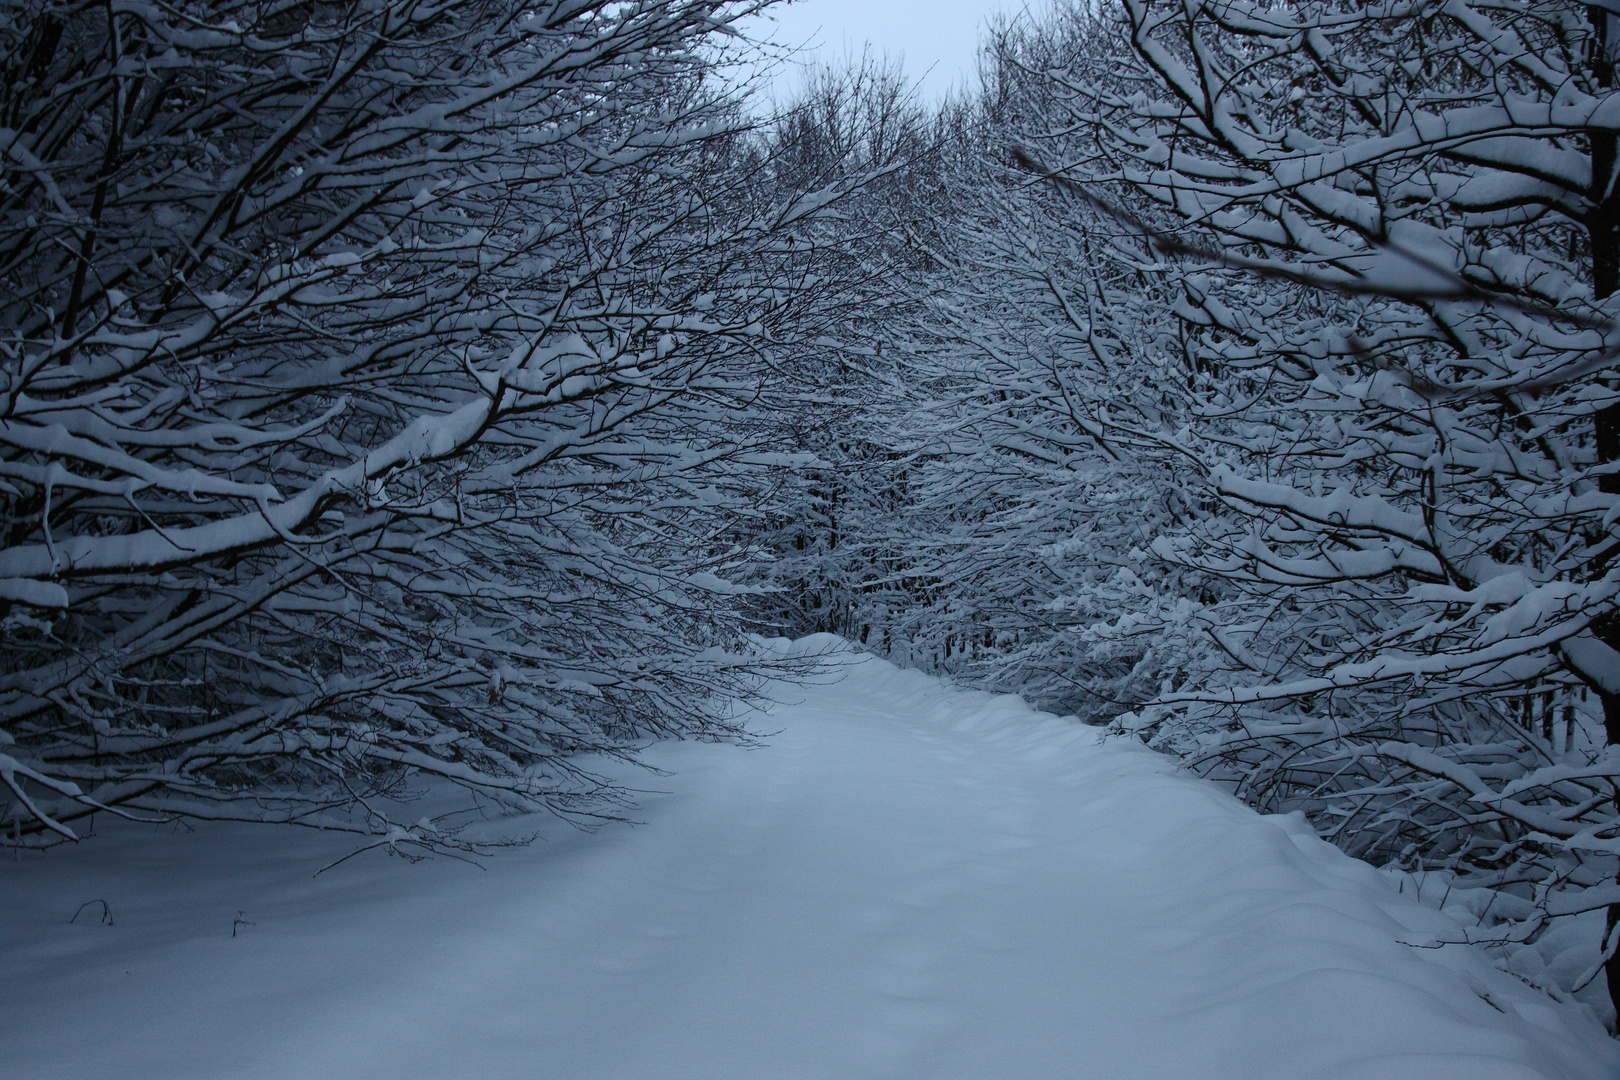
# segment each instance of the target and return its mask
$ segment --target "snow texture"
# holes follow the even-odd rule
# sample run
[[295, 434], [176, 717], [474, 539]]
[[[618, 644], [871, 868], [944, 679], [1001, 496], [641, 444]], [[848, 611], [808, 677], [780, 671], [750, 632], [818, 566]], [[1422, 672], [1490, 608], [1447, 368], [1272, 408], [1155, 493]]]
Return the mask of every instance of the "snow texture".
[[[781, 703], [751, 722], [772, 736], [761, 750], [697, 743], [658, 744], [647, 759], [670, 771], [642, 800], [641, 825], [583, 833], [560, 827], [532, 847], [491, 860], [486, 873], [443, 858], [414, 866], [374, 855], [310, 878], [353, 839], [230, 823], [162, 834], [119, 822], [123, 843], [94, 842], [0, 863], [0, 1043], [9, 1080], [298, 1077], [660, 1078], [1095, 1077], [1110, 1080], [1521, 1080], [1615, 1076], [1620, 1052], [1584, 1009], [1560, 1006], [1496, 969], [1472, 947], [1414, 948], [1458, 929], [1446, 916], [1397, 893], [1391, 879], [1316, 839], [1298, 817], [1262, 817], [1141, 746], [1029, 708], [1018, 698], [963, 691], [878, 660], [849, 657], [820, 685], [780, 688]], [[94, 904], [69, 925], [76, 907], [96, 897], [109, 902], [113, 926]]]

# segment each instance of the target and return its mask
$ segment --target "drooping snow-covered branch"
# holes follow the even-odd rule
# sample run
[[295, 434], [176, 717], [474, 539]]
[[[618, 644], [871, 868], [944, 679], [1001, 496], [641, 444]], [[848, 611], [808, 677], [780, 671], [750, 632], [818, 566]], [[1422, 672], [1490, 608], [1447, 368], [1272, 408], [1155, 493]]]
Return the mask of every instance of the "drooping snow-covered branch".
[[752, 541], [728, 522], [753, 512], [767, 489], [758, 411], [841, 294], [804, 230], [859, 181], [783, 194], [759, 176], [759, 148], [742, 113], [709, 76], [737, 4], [651, 0], [642, 3], [368, 0], [330, 4], [90, 4], [29, 0], [0, 19], [3, 187], [0, 191], [0, 490], [7, 533], [0, 551], [0, 594], [7, 602], [0, 724], [16, 777], [10, 813], [26, 842], [46, 841], [95, 808], [385, 828], [382, 802], [410, 773], [436, 774], [511, 812], [612, 813], [613, 797], [583, 764], [582, 751], [622, 752], [644, 735], [733, 732], [725, 701], [747, 688], [755, 662], [735, 653], [733, 571]]

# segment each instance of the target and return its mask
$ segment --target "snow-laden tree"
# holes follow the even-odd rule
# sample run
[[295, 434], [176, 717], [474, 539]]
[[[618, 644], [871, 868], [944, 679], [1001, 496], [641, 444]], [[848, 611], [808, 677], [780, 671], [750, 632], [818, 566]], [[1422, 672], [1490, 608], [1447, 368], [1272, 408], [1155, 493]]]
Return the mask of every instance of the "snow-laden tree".
[[889, 525], [907, 497], [900, 451], [889, 423], [897, 396], [895, 335], [920, 302], [913, 271], [928, 261], [927, 249], [938, 226], [942, 163], [951, 134], [952, 109], [932, 113], [918, 101], [899, 64], [868, 52], [839, 64], [808, 68], [803, 83], [775, 120], [768, 135], [772, 181], [785, 191], [816, 191], [832, 185], [855, 185], [854, 191], [804, 232], [825, 249], [824, 266], [842, 281], [840, 317], [816, 343], [816, 358], [797, 367], [795, 389], [775, 416], [784, 440], [801, 454], [796, 469], [782, 472], [755, 573], [762, 590], [753, 612], [762, 628], [793, 634], [831, 632], [882, 646], [884, 613], [895, 606], [897, 548]]
[[748, 547], [734, 520], [762, 504], [768, 372], [790, 365], [835, 289], [797, 233], [836, 193], [777, 198], [716, 67], [741, 6], [703, 0], [380, 0], [127, 3], [10, 0], [0, 3], [0, 498], [6, 531], [0, 561], [5, 633], [0, 688], [0, 787], [9, 842], [38, 845], [74, 835], [73, 821], [95, 810], [297, 822], [379, 833], [387, 844], [450, 842], [434, 821], [403, 829], [379, 801], [415, 771], [459, 784], [496, 812], [611, 813], [579, 751], [621, 752], [649, 734], [728, 734], [728, 696], [746, 689], [747, 660], [731, 657], [731, 571]]
[[1152, 541], [1190, 510], [1175, 456], [1151, 434], [1176, 421], [1185, 359], [1162, 279], [1167, 271], [1140, 230], [1122, 225], [1072, 193], [1030, 175], [1013, 148], [1037, 140], [1052, 154], [1075, 136], [1052, 128], [1052, 86], [1042, 73], [1056, 65], [1101, 70], [1108, 64], [1108, 38], [1096, 20], [1079, 15], [1043, 24], [1021, 20], [998, 28], [983, 56], [983, 92], [958, 116], [950, 153], [941, 155], [941, 195], [931, 203], [935, 224], [910, 286], [925, 302], [893, 319], [906, 395], [874, 406], [874, 423], [905, 453], [905, 500], [887, 527], [895, 587], [880, 618], [889, 635], [873, 642], [893, 655], [1102, 721], [1157, 690], [1162, 665], [1154, 647], [1183, 590], [1197, 588], [1148, 556]]
[[[1130, 45], [1106, 72], [1056, 65], [1047, 70], [1060, 140], [1031, 140], [1027, 158], [1059, 186], [1108, 205], [1185, 266], [1176, 313], [1187, 328], [1186, 426], [1155, 437], [1203, 476], [1208, 513], [1156, 541], [1160, 558], [1236, 589], [1193, 613], [1212, 648], [1190, 649], [1187, 670], [1126, 724], [1235, 783], [1244, 796], [1266, 808], [1307, 810], [1322, 833], [1360, 856], [1457, 874], [1457, 885], [1489, 887], [1487, 921], [1525, 976], [1568, 990], [1597, 972], [1590, 942], [1555, 918], [1609, 907], [1602, 958], [1615, 955], [1620, 761], [1620, 569], [1620, 401], [1615, 292], [1620, 282], [1620, 195], [1615, 192], [1620, 93], [1615, 85], [1616, 17], [1602, 8], [1553, 0], [1370, 3], [1125, 0], [1116, 12]], [[1187, 223], [1174, 233], [1147, 225], [1130, 200], [1155, 202]], [[1611, 997], [1620, 1002], [1620, 962], [1608, 962]]]

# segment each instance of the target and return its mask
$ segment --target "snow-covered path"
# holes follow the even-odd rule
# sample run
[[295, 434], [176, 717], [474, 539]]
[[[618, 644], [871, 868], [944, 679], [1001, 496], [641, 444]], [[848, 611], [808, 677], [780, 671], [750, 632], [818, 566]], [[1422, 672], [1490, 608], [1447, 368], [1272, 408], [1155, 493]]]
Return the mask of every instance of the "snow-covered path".
[[[758, 731], [780, 730], [761, 750], [709, 745], [659, 745], [651, 757], [670, 772], [642, 802], [639, 827], [569, 834], [493, 859], [486, 874], [444, 859], [412, 867], [373, 855], [311, 880], [340, 839], [279, 833], [250, 853], [233, 827], [60, 852], [0, 868], [0, 1074], [11, 1080], [190, 1080], [194, 1078], [611, 1078], [719, 1080], [870, 1077], [1145, 1080], [1512, 1080], [1614, 1077], [1620, 1054], [1583, 1012], [1553, 1005], [1464, 948], [1416, 949], [1448, 924], [1289, 820], [1261, 818], [1147, 751], [1000, 699], [865, 660], [758, 720]], [[110, 901], [116, 925], [64, 925], [74, 906], [95, 896]]]

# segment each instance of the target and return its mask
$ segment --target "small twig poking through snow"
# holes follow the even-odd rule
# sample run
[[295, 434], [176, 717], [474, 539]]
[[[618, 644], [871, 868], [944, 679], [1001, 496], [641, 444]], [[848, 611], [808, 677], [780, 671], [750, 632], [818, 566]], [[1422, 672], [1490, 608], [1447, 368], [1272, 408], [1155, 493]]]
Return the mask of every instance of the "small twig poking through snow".
[[237, 938], [239, 928], [256, 925], [256, 923], [245, 919], [245, 912], [239, 910], [232, 924], [232, 937]]
[[434, 856], [443, 856], [467, 863], [481, 870], [487, 869], [475, 860], [489, 854], [491, 849], [524, 845], [527, 840], [511, 840], [473, 843], [456, 839], [452, 831], [444, 831], [424, 816], [414, 827], [408, 828], [389, 822], [387, 833], [322, 867], [314, 873], [317, 877], [357, 856], [380, 848], [413, 864]]
[[96, 904], [100, 904], [102, 908], [100, 920], [104, 926], [114, 926], [113, 914], [107, 901], [103, 899], [93, 899], [82, 904], [70, 920], [70, 925], [75, 923], [78, 916], [87, 908]]
[[[373, 843], [364, 845], [317, 870], [313, 876], [317, 877], [326, 872], [363, 853], [384, 848], [392, 855], [397, 855], [414, 864], [425, 860], [430, 854], [441, 855], [467, 863], [482, 870], [487, 869], [475, 860], [446, 849], [440, 845], [412, 841], [420, 847], [423, 853], [414, 853], [403, 849], [397, 842], [398, 838], [392, 836]], [[474, 854], [482, 854], [470, 847], [466, 848]]]

